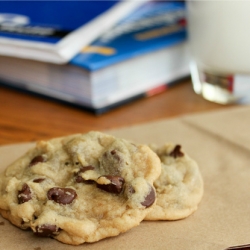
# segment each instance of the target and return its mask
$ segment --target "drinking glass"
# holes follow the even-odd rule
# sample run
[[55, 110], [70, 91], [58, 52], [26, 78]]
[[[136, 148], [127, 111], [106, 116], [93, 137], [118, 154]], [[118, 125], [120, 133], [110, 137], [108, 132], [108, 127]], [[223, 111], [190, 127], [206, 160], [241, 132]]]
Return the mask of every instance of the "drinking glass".
[[222, 104], [237, 103], [246, 103], [250, 102], [250, 0], [245, 1], [237, 0], [231, 1], [227, 0], [221, 1], [213, 0], [207, 1], [187, 0], [187, 15], [188, 31], [191, 59], [190, 68], [193, 88], [196, 93], [202, 95], [205, 99]]

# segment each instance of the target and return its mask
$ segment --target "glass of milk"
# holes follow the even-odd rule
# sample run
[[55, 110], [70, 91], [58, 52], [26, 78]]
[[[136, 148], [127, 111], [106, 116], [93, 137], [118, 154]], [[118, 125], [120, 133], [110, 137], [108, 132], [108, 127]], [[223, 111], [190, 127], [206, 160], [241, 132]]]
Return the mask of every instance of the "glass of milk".
[[191, 75], [194, 91], [198, 94], [202, 95], [205, 99], [222, 104], [235, 103], [242, 103], [250, 101], [250, 1], [234, 0], [215, 1], [213, 0], [207, 1], [187, 0], [187, 13], [188, 29], [190, 49], [192, 57], [190, 67], [191, 71]]

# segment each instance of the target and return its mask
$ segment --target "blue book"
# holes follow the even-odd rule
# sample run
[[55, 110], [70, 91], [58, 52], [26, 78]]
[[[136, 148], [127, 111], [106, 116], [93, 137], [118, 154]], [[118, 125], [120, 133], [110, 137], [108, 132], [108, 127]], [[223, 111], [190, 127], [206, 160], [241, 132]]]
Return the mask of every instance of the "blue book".
[[113, 28], [109, 30], [100, 37], [89, 46], [82, 49], [80, 53], [73, 58], [70, 63], [77, 66], [82, 67], [88, 70], [93, 71], [118, 63], [125, 60], [140, 56], [141, 55], [180, 43], [186, 40], [187, 36], [186, 28], [185, 5], [183, 2], [152, 2], [154, 1], [146, 3], [121, 21]]
[[185, 3], [179, 2], [153, 2], [146, 3], [121, 21], [89, 45], [84, 47], [68, 64], [63, 65], [6, 57], [0, 57], [0, 79], [9, 85], [75, 104], [94, 111], [96, 113], [102, 113], [122, 104], [141, 97], [154, 95], [165, 90], [179, 80], [189, 75], [189, 56], [187, 42]]
[[0, 1], [0, 54], [2, 55], [18, 57], [56, 63], [64, 63], [70, 60], [73, 56], [77, 54], [82, 47], [89, 44], [101, 34], [110, 28], [136, 8], [148, 0], [127, 0], [93, 1], [88, 1]]

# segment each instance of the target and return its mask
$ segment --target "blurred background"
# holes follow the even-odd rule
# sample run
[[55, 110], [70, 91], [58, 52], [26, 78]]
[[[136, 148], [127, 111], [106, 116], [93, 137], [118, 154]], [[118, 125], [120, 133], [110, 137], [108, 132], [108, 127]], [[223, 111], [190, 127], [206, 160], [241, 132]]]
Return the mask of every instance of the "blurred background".
[[15, 141], [12, 131], [19, 131], [19, 140], [31, 140], [43, 137], [48, 137], [93, 129], [104, 129], [141, 123], [190, 113], [223, 108], [240, 104], [248, 104], [250, 96], [249, 72], [248, 65], [249, 51], [247, 47], [250, 35], [248, 30], [250, 2], [246, 1], [159, 1], [139, 0], [121, 1], [0, 1], [0, 110], [2, 143]]

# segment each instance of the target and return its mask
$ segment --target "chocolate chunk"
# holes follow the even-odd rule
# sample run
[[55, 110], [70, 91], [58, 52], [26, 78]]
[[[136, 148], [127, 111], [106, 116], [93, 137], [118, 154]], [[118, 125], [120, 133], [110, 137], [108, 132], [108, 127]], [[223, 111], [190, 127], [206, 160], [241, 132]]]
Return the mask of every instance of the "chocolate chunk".
[[60, 228], [59, 228], [55, 225], [47, 224], [43, 224], [38, 226], [35, 228], [35, 230], [34, 234], [38, 236], [45, 237], [54, 236], [58, 234], [60, 230]]
[[175, 157], [173, 158], [182, 157], [184, 156], [184, 154], [182, 151], [181, 153], [181, 145], [176, 145], [172, 152], [171, 151], [170, 156]]
[[98, 179], [101, 177], [104, 177], [112, 182], [108, 183], [110, 184], [101, 184], [97, 183], [97, 187], [103, 190], [111, 193], [115, 193], [119, 194], [122, 190], [123, 188], [124, 180], [121, 176], [117, 176], [105, 175], [104, 176], [100, 176]]
[[48, 199], [51, 200], [55, 201], [57, 203], [65, 205], [68, 204], [72, 203], [73, 201], [77, 196], [77, 195], [76, 191], [70, 188], [63, 188], [55, 187], [48, 190], [47, 195]]
[[31, 160], [31, 161], [29, 165], [30, 167], [40, 162], [45, 162], [45, 160], [43, 156], [39, 155], [35, 157]]
[[155, 192], [153, 188], [151, 186], [151, 189], [149, 193], [145, 198], [143, 202], [141, 204], [147, 208], [151, 206], [151, 204], [152, 206], [155, 200]]
[[33, 182], [36, 183], [40, 183], [44, 181], [46, 179], [44, 178], [36, 178], [38, 179], [34, 179]]
[[30, 200], [31, 198], [32, 200], [31, 191], [28, 185], [26, 183], [24, 184], [23, 184], [22, 188], [19, 192], [18, 190], [18, 203], [21, 204], [26, 202]]
[[83, 173], [87, 171], [88, 170], [92, 170], [96, 169], [92, 166], [91, 165], [87, 166], [82, 166], [78, 172], [76, 173], [80, 174], [78, 173]]
[[76, 176], [75, 180], [76, 180], [77, 183], [79, 183], [92, 184], [96, 182], [93, 180], [85, 180], [80, 176]]
[[76, 175], [75, 180], [77, 183], [81, 183], [85, 181], [84, 180], [81, 176]]
[[87, 166], [82, 166], [76, 174], [75, 181], [78, 183], [82, 183], [91, 184], [95, 182], [92, 180], [85, 180], [79, 175], [82, 173], [83, 173], [88, 170], [92, 170], [96, 169], [92, 166], [91, 165]]
[[0, 222], [1, 227], [2, 226], [6, 224], [4, 222]]
[[113, 156], [114, 155], [116, 154], [116, 150], [115, 149], [110, 152]]

